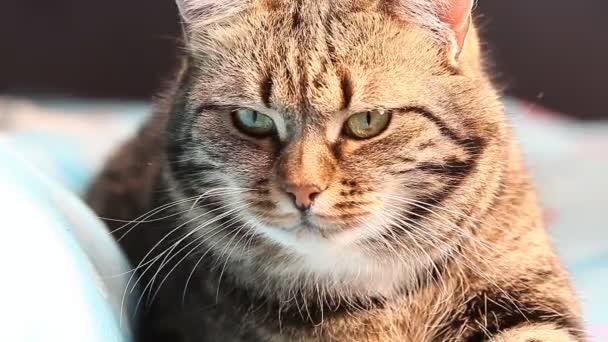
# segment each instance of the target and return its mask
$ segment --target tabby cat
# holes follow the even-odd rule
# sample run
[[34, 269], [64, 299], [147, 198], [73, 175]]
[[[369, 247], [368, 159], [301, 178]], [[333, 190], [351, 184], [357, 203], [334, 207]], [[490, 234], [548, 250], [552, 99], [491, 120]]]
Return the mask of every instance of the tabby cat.
[[135, 268], [129, 287], [141, 291], [135, 301], [141, 314], [140, 341], [430, 341], [561, 342], [586, 340], [571, 283], [548, 241], [532, 189], [497, 92], [485, 71], [477, 32], [472, 20], [473, 0], [177, 0], [184, 24], [185, 50], [182, 66], [153, 118], [110, 161], [88, 193], [89, 204], [107, 221]]

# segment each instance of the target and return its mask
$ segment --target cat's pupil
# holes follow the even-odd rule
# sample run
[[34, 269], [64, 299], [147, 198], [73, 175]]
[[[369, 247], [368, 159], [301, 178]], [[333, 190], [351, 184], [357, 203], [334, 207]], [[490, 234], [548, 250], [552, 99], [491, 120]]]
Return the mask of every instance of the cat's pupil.
[[371, 126], [372, 118], [371, 112], [367, 112], [367, 122], [368, 126]]
[[257, 111], [253, 111], [252, 114], [252, 121], [254, 125], [258, 120], [258, 113]]

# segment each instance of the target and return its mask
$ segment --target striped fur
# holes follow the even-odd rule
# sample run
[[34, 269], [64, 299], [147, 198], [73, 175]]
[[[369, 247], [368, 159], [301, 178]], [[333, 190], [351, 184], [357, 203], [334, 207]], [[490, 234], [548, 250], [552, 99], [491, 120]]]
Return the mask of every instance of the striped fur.
[[[179, 0], [187, 27], [188, 53], [157, 114], [109, 163], [89, 192], [89, 202], [101, 216], [134, 222], [127, 225], [109, 222], [137, 269], [144, 302], [149, 302], [142, 325], [142, 341], [430, 341], [478, 342], [585, 341], [578, 309], [568, 278], [547, 240], [537, 204], [497, 93], [484, 70], [476, 31], [472, 28], [457, 61], [452, 58], [454, 48], [437, 11], [441, 2], [340, 0], [265, 0], [232, 2]], [[390, 126], [376, 138], [358, 141], [344, 136], [343, 125], [349, 115], [377, 108], [392, 114]], [[244, 135], [234, 126], [230, 112], [245, 106], [270, 116], [277, 126], [273, 138], [259, 139]], [[301, 216], [284, 189], [286, 183], [311, 184], [321, 190], [307, 216]], [[443, 6], [457, 5], [455, 1], [444, 1]]]

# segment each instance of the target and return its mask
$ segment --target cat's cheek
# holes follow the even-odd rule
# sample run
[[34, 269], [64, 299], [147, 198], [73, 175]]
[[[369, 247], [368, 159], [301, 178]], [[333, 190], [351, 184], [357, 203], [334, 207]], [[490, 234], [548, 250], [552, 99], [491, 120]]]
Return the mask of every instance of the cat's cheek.
[[[334, 147], [334, 154], [338, 157], [339, 161], [356, 166], [362, 163], [369, 162], [371, 157], [377, 157], [379, 150], [375, 148], [377, 142], [383, 138], [380, 136], [375, 138], [365, 140], [345, 139], [340, 140]], [[373, 151], [369, 149], [373, 147]]]
[[[275, 158], [273, 150], [264, 150], [260, 148], [248, 146], [242, 146], [235, 149], [230, 149], [220, 150], [218, 154], [221, 159], [222, 164], [225, 165], [225, 174], [230, 177], [232, 175], [237, 174], [247, 182], [240, 186], [246, 187], [257, 187], [260, 180], [268, 181], [274, 177], [275, 172], [274, 168]], [[266, 186], [268, 184], [262, 184]]]

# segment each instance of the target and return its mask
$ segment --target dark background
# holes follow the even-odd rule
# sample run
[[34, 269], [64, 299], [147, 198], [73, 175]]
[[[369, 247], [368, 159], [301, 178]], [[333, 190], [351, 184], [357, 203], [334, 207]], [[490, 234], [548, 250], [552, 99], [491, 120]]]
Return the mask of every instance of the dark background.
[[[174, 0], [0, 0], [0, 93], [39, 94], [103, 98], [150, 98], [173, 68], [179, 29]], [[605, 108], [608, 86], [608, 0], [480, 0], [476, 13], [490, 54], [495, 63], [497, 78], [510, 94], [535, 101], [552, 109], [582, 118], [608, 118], [608, 112]]]

